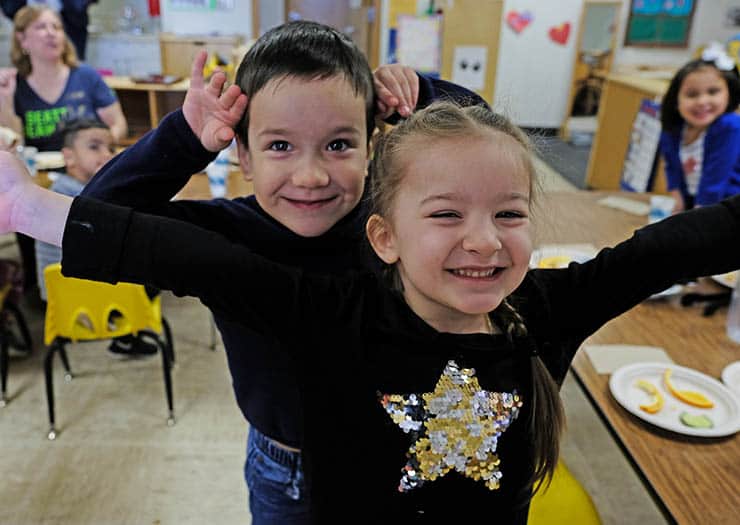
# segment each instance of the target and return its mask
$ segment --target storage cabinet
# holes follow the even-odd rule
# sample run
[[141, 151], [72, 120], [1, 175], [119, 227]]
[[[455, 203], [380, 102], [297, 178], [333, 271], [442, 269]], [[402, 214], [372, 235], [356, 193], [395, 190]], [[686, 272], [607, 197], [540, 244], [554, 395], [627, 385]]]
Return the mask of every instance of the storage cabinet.
[[241, 35], [225, 36], [198, 35], [188, 36], [183, 36], [170, 33], [161, 33], [159, 38], [162, 74], [173, 75], [181, 77], [189, 77], [193, 59], [197, 52], [205, 48], [209, 54], [217, 53], [227, 61], [232, 61], [232, 51], [243, 43]]

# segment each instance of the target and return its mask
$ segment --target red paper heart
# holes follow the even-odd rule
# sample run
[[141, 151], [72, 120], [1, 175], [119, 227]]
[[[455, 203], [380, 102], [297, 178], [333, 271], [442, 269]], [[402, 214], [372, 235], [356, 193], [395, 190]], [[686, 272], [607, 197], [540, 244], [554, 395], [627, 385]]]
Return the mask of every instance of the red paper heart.
[[515, 11], [511, 11], [507, 14], [506, 19], [507, 25], [514, 31], [517, 33], [521, 33], [531, 22], [532, 18], [530, 14], [526, 12], [522, 13], [521, 14]]
[[549, 32], [549, 36], [553, 41], [562, 45], [566, 44], [569, 37], [570, 29], [570, 23], [566, 22], [558, 26], [550, 28]]

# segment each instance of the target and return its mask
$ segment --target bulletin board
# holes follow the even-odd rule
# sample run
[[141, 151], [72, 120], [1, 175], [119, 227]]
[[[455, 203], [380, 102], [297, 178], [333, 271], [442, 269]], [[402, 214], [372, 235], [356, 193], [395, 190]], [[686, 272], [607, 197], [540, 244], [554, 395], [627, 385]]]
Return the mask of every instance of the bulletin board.
[[629, 16], [624, 44], [626, 46], [659, 47], [687, 47], [695, 6], [697, 0], [631, 0]]
[[620, 189], [627, 191], [643, 192], [650, 191], [653, 186], [657, 166], [658, 150], [661, 130], [660, 115], [660, 105], [652, 100], [644, 99], [637, 114], [632, 127], [629, 147], [623, 167], [622, 177], [620, 183]]

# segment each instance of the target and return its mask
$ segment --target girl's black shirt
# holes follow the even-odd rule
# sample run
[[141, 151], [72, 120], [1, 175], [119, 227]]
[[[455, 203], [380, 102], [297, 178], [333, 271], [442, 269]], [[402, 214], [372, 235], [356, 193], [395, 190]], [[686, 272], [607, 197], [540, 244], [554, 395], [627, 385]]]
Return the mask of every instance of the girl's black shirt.
[[[76, 198], [69, 215], [63, 242], [63, 274], [106, 281], [148, 282], [181, 295], [195, 295], [220, 315], [277, 337], [299, 363], [300, 398], [304, 414], [304, 453], [316, 523], [432, 522], [443, 516], [458, 519], [487, 517], [498, 523], [526, 523], [528, 504], [522, 495], [532, 471], [530, 438], [526, 432], [531, 406], [531, 348], [534, 343], [551, 374], [560, 384], [579, 345], [603, 324], [680, 279], [726, 272], [740, 267], [740, 196], [714, 206], [695, 209], [638, 230], [632, 237], [613, 248], [603, 249], [592, 261], [558, 270], [531, 270], [513, 296], [532, 336], [511, 342], [501, 335], [439, 333], [414, 314], [398, 294], [391, 291], [371, 273], [355, 273], [342, 277], [319, 276], [270, 262], [214, 233], [175, 220], [145, 215], [85, 198]], [[497, 452], [501, 477], [498, 490], [453, 471], [408, 492], [398, 490], [414, 437], [393, 420], [381, 401], [394, 394], [405, 396], [435, 392], [446, 367], [452, 363], [460, 368], [472, 368], [482, 391], [516, 394], [522, 403], [518, 416], [499, 434]]]

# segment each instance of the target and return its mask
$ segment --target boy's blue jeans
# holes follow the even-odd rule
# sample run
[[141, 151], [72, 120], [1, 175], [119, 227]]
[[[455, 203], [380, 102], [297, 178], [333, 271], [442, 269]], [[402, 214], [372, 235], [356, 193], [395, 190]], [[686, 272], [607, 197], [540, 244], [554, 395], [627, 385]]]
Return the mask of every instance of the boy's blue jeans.
[[247, 448], [247, 457], [245, 465], [245, 477], [249, 492], [249, 505], [252, 518], [252, 525], [307, 525], [311, 523], [310, 517], [308, 496], [305, 485], [300, 453], [290, 451], [278, 446], [269, 438], [250, 426]]

